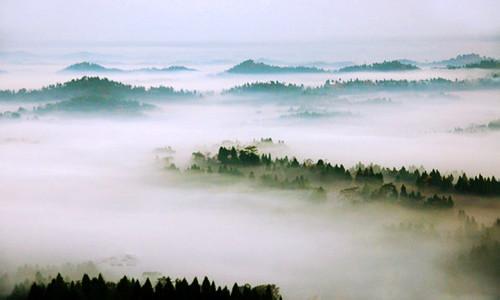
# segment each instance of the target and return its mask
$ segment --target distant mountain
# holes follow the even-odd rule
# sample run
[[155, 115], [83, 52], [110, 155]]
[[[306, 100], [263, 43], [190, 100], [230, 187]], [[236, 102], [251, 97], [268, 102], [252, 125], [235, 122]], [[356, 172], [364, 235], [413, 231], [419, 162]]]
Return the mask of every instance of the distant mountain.
[[483, 60], [491, 59], [492, 58], [485, 57], [475, 53], [472, 53], [468, 54], [462, 54], [450, 59], [443, 60], [430, 63], [431, 66], [442, 67], [463, 67], [470, 64], [475, 64], [479, 63]]
[[325, 73], [329, 71], [314, 67], [310, 67], [298, 66], [294, 67], [290, 66], [283, 67], [279, 66], [270, 65], [249, 59], [231, 68], [226, 71], [227, 73], [238, 74], [265, 74], [288, 73]]
[[63, 69], [62, 72], [73, 72], [77, 73], [86, 72], [109, 73], [113, 73], [122, 72], [124, 71], [119, 69], [113, 68], [107, 68], [101, 65], [93, 63], [87, 62], [83, 62], [79, 63], [73, 64]]
[[145, 68], [133, 70], [130, 72], [171, 72], [190, 71], [197, 71], [194, 69], [183, 66], [168, 66], [170, 67], [160, 68]]
[[130, 73], [135, 72], [146, 73], [153, 72], [151, 73], [169, 72], [194, 71], [194, 69], [189, 68], [182, 66], [173, 66], [162, 68], [144, 68], [138, 69], [126, 70], [115, 68], [108, 68], [98, 64], [89, 62], [83, 62], [77, 63], [64, 68], [61, 72], [82, 73]]
[[360, 65], [349, 66], [339, 69], [338, 72], [380, 72], [401, 71], [417, 70], [420, 69], [416, 66], [411, 64], [404, 64], [399, 61], [395, 60], [393, 61], [385, 61], [381, 63], [366, 64]]

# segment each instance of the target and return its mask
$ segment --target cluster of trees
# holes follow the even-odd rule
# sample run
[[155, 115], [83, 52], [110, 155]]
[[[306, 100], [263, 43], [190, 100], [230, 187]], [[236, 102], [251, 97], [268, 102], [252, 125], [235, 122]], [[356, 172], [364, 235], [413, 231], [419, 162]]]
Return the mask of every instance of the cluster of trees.
[[481, 195], [492, 196], [496, 196], [500, 195], [500, 182], [494, 176], [490, 177], [484, 177], [480, 174], [473, 178], [469, 178], [463, 173], [458, 179], [454, 187], [457, 192], [464, 193], [468, 193]]
[[[223, 165], [257, 166], [263, 165], [270, 169], [276, 170], [277, 167], [296, 169], [302, 169], [306, 171], [314, 172], [318, 174], [321, 180], [328, 180], [330, 179], [352, 181], [351, 173], [342, 165], [333, 165], [321, 159], [315, 163], [306, 162], [300, 163], [295, 157], [291, 158], [287, 156], [273, 159], [271, 154], [263, 154], [259, 155], [256, 147], [250, 146], [242, 149], [220, 147], [216, 156], [216, 160]], [[195, 160], [198, 159], [206, 159], [205, 155], [198, 153], [194, 153]]]
[[399, 170], [395, 168], [390, 169], [388, 168], [384, 168], [380, 171], [389, 177], [393, 177], [396, 182], [402, 182], [400, 181], [415, 183], [418, 178], [420, 175], [418, 168], [413, 171], [408, 170], [408, 169], [403, 166]]
[[430, 173], [428, 173], [425, 171], [417, 177], [415, 183], [419, 188], [432, 187], [437, 188], [444, 191], [448, 191], [452, 189], [454, 180], [453, 175], [444, 176], [446, 175], [441, 175], [439, 171], [432, 169]]
[[388, 177], [392, 177], [397, 182], [401, 181], [414, 184], [420, 189], [433, 188], [441, 191], [461, 193], [462, 194], [473, 194], [485, 196], [496, 196], [500, 195], [500, 182], [494, 176], [490, 177], [485, 177], [480, 174], [472, 178], [468, 178], [466, 174], [462, 174], [455, 181], [455, 177], [451, 174], [446, 175], [440, 173], [439, 170], [432, 169], [428, 174], [425, 170], [421, 171], [416, 169], [412, 172], [403, 167], [398, 170], [394, 168], [392, 169], [382, 168], [381, 172]]
[[375, 173], [372, 167], [371, 166], [363, 169], [359, 167], [355, 175], [355, 181], [359, 183], [365, 183], [382, 184], [384, 181], [383, 174], [381, 173]]
[[318, 171], [320, 175], [320, 179], [324, 180], [328, 180], [330, 179], [348, 181], [352, 180], [351, 174], [342, 164], [338, 165], [338, 164], [333, 165], [328, 162], [325, 163], [323, 159], [319, 159], [316, 164], [311, 167]]
[[360, 194], [366, 199], [375, 200], [389, 200], [396, 201], [403, 205], [412, 207], [435, 208], [451, 208], [454, 206], [454, 202], [451, 196], [439, 196], [435, 194], [427, 198], [418, 191], [414, 191], [408, 192], [406, 186], [402, 185], [399, 192], [396, 186], [392, 183], [385, 183], [374, 189], [365, 184]]
[[170, 278], [160, 278], [154, 287], [148, 279], [142, 284], [137, 280], [124, 277], [117, 283], [105, 281], [101, 275], [91, 278], [85, 274], [82, 279], [77, 281], [67, 281], [59, 274], [47, 284], [34, 282], [29, 289], [23, 288], [19, 284], [5, 300], [104, 300], [158, 300], [162, 299], [169, 300], [240, 300], [276, 300], [281, 299], [277, 288], [273, 285], [261, 285], [253, 288], [249, 285], [239, 286], [235, 283], [230, 291], [227, 287], [217, 287], [213, 281], [211, 283], [206, 276], [200, 285], [196, 277], [190, 284], [186, 279], [172, 281]]
[[229, 149], [224, 147], [220, 147], [217, 155], [217, 160], [224, 164], [247, 165], [257, 165], [262, 162], [261, 158], [257, 153], [257, 148], [253, 146], [249, 146], [242, 149], [236, 149], [234, 146]]
[[486, 196], [496, 196], [500, 195], [500, 182], [494, 176], [490, 177], [484, 177], [480, 174], [472, 178], [468, 178], [464, 173], [455, 181], [453, 175], [441, 175], [438, 170], [433, 170], [429, 173], [425, 172], [425, 171], [420, 174], [416, 171], [417, 178], [415, 182], [418, 188], [423, 188], [427, 187], [436, 188], [443, 191], [452, 191], [465, 194], [474, 194]]

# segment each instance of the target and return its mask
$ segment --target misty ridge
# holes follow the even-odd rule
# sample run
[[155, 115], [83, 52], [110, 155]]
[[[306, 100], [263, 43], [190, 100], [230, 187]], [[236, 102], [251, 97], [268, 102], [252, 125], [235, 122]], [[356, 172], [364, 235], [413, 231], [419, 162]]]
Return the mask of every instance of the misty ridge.
[[[235, 58], [203, 64], [163, 64], [172, 67], [153, 67], [150, 60], [122, 65], [111, 54], [92, 64], [94, 54], [88, 52], [59, 59], [49, 56], [50, 66], [10, 64], [0, 94], [0, 142], [2, 197], [0, 212], [0, 299], [447, 299], [497, 299], [500, 293], [497, 283], [500, 273], [500, 191], [498, 150], [500, 146], [498, 60], [472, 53], [438, 61], [380, 59], [365, 63], [335, 62], [250, 59], [234, 64]], [[67, 66], [76, 57], [85, 61]]]
[[85, 62], [81, 62], [68, 66], [59, 72], [76, 73], [122, 73], [126, 72], [133, 73], [146, 73], [150, 72], [154, 73], [163, 72], [169, 72], [192, 71], [196, 70], [183, 66], [172, 66], [160, 68], [153, 67], [149, 68], [134, 69], [130, 70], [126, 70], [115, 68], [108, 68], [95, 63]]
[[[86, 76], [66, 82], [54, 84], [38, 89], [0, 90], [0, 101], [6, 101], [13, 102], [17, 101], [36, 102], [46, 101], [55, 102], [34, 106], [31, 112], [37, 114], [42, 114], [54, 112], [104, 112], [132, 114], [147, 111], [155, 108], [153, 102], [157, 101], [208, 98], [213, 98], [214, 91], [205, 92], [193, 90], [176, 89], [164, 86], [148, 87], [135, 86], [111, 80], [105, 77], [89, 77]], [[367, 93], [412, 92], [427, 92], [438, 93], [458, 91], [499, 89], [500, 83], [495, 73], [489, 77], [464, 80], [451, 80], [443, 78], [435, 78], [415, 80], [399, 79], [366, 80], [361, 79], [333, 80], [328, 79], [325, 83], [319, 86], [306, 86], [302, 84], [287, 83], [279, 81], [255, 82], [232, 87], [218, 92], [221, 96], [247, 96], [269, 94], [274, 98], [289, 101], [305, 98], [322, 98], [332, 96], [337, 97]], [[250, 63], [250, 73], [268, 72], [277, 73], [301, 72], [305, 70], [294, 67], [290, 69], [269, 66], [251, 61], [238, 65], [234, 72], [244, 72]], [[398, 62], [386, 62], [379, 64], [344, 67], [338, 72], [348, 72], [360, 70], [388, 71], [404, 65]], [[335, 116], [342, 113], [336, 112], [325, 113], [310, 111], [296, 113], [295, 117], [312, 118], [330, 116]], [[18, 118], [29, 112], [26, 108], [20, 107], [14, 111], [4, 111], [1, 115], [5, 118]], [[84, 69], [109, 70], [98, 65], [84, 63]], [[74, 65], [78, 70], [82, 64]]]

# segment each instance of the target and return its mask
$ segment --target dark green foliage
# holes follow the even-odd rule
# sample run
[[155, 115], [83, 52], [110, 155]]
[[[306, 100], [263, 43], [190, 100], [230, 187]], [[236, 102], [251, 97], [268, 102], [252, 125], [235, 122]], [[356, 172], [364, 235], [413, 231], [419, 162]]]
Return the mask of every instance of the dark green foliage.
[[393, 61], [385, 61], [381, 63], [375, 63], [367, 65], [368, 64], [349, 66], [340, 69], [338, 72], [356, 72], [377, 71], [383, 72], [392, 71], [399, 71], [416, 70], [420, 69], [414, 65], [401, 63], [399, 60], [395, 60]]
[[494, 177], [484, 177], [480, 174], [473, 178], [469, 178], [464, 174], [459, 177], [454, 187], [456, 192], [465, 193], [475, 194], [489, 196], [496, 196], [500, 195], [500, 182]]
[[241, 300], [276, 300], [281, 299], [277, 287], [273, 285], [264, 285], [253, 288], [249, 285], [239, 286], [235, 283], [230, 294], [227, 288], [216, 287], [215, 283], [210, 281], [205, 277], [201, 286], [196, 278], [189, 284], [186, 279], [178, 280], [174, 283], [168, 278], [160, 278], [154, 288], [148, 278], [142, 285], [138, 280], [132, 279], [130, 280], [125, 276], [116, 284], [112, 282], [106, 282], [100, 274], [99, 277], [90, 279], [87, 275], [83, 276], [82, 280], [69, 282], [64, 280], [60, 274], [45, 286], [43, 283], [33, 283], [28, 290], [18, 285], [7, 298], [14, 300], [164, 300], [228, 300], [232, 299]]
[[417, 177], [416, 182], [417, 187], [421, 188], [428, 187], [438, 188], [439, 189], [445, 191], [451, 190], [453, 187], [453, 183], [454, 179], [452, 175], [442, 176], [438, 170], [433, 170], [428, 174], [424, 171], [421, 175]]
[[324, 161], [320, 159], [313, 168], [318, 171], [319, 171], [320, 177], [321, 179], [326, 181], [331, 179], [338, 180], [351, 181], [352, 179], [350, 172], [347, 170], [345, 168], [342, 164], [340, 165], [336, 164], [333, 166], [329, 162], [325, 163]]
[[229, 149], [220, 146], [217, 156], [218, 161], [224, 164], [247, 165], [247, 166], [254, 165], [258, 165], [261, 163], [261, 159], [257, 153], [257, 148], [253, 146], [249, 146], [242, 149], [237, 150], [234, 146]]
[[381, 184], [383, 183], [383, 177], [382, 173], [375, 173], [372, 167], [369, 167], [364, 169], [358, 168], [357, 173], [356, 171], [355, 179], [357, 183]]
[[393, 178], [397, 182], [402, 182], [400, 181], [406, 182], [415, 183], [418, 178], [420, 174], [419, 170], [414, 170], [412, 173], [403, 166], [398, 170], [395, 168], [391, 169], [385, 168], [382, 171], [383, 174]]

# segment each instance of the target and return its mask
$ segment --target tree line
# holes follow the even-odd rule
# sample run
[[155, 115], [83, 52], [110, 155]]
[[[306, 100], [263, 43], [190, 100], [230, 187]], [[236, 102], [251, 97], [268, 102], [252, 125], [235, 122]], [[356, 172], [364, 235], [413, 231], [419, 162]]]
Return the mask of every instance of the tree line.
[[196, 278], [190, 283], [185, 279], [174, 281], [167, 277], [160, 278], [154, 286], [148, 278], [142, 285], [138, 279], [130, 279], [125, 276], [116, 283], [104, 280], [101, 275], [91, 278], [85, 274], [81, 280], [75, 281], [66, 280], [59, 274], [47, 284], [34, 281], [28, 289], [21, 285], [17, 285], [9, 296], [4, 299], [9, 300], [164, 300], [264, 300], [281, 300], [278, 289], [275, 285], [263, 285], [255, 287], [246, 284], [240, 286], [236, 283], [230, 288], [218, 286], [205, 277], [201, 283]]
[[[429, 189], [434, 189], [443, 192], [453, 192], [463, 194], [474, 194], [484, 196], [500, 196], [500, 182], [494, 176], [490, 177], [485, 177], [480, 174], [470, 178], [464, 173], [456, 180], [452, 174], [442, 174], [438, 169], [432, 169], [430, 172], [417, 170], [411, 171], [404, 167], [399, 169], [379, 168], [377, 170], [372, 166], [367, 166], [359, 165], [351, 171], [347, 169], [341, 164], [337, 164], [333, 165], [320, 159], [315, 163], [308, 161], [299, 162], [295, 157], [272, 158], [271, 154], [258, 154], [257, 148], [253, 146], [249, 146], [241, 149], [233, 148], [220, 147], [216, 156], [216, 160], [223, 165], [244, 166], [256, 166], [263, 165], [272, 168], [276, 166], [287, 168], [300, 168], [318, 173], [320, 178], [324, 180], [332, 179], [335, 180], [354, 181], [358, 183], [364, 183], [383, 184], [386, 176], [392, 178], [397, 182], [407, 182], [414, 185], [420, 190]], [[207, 159], [203, 154], [198, 153], [200, 159]]]

